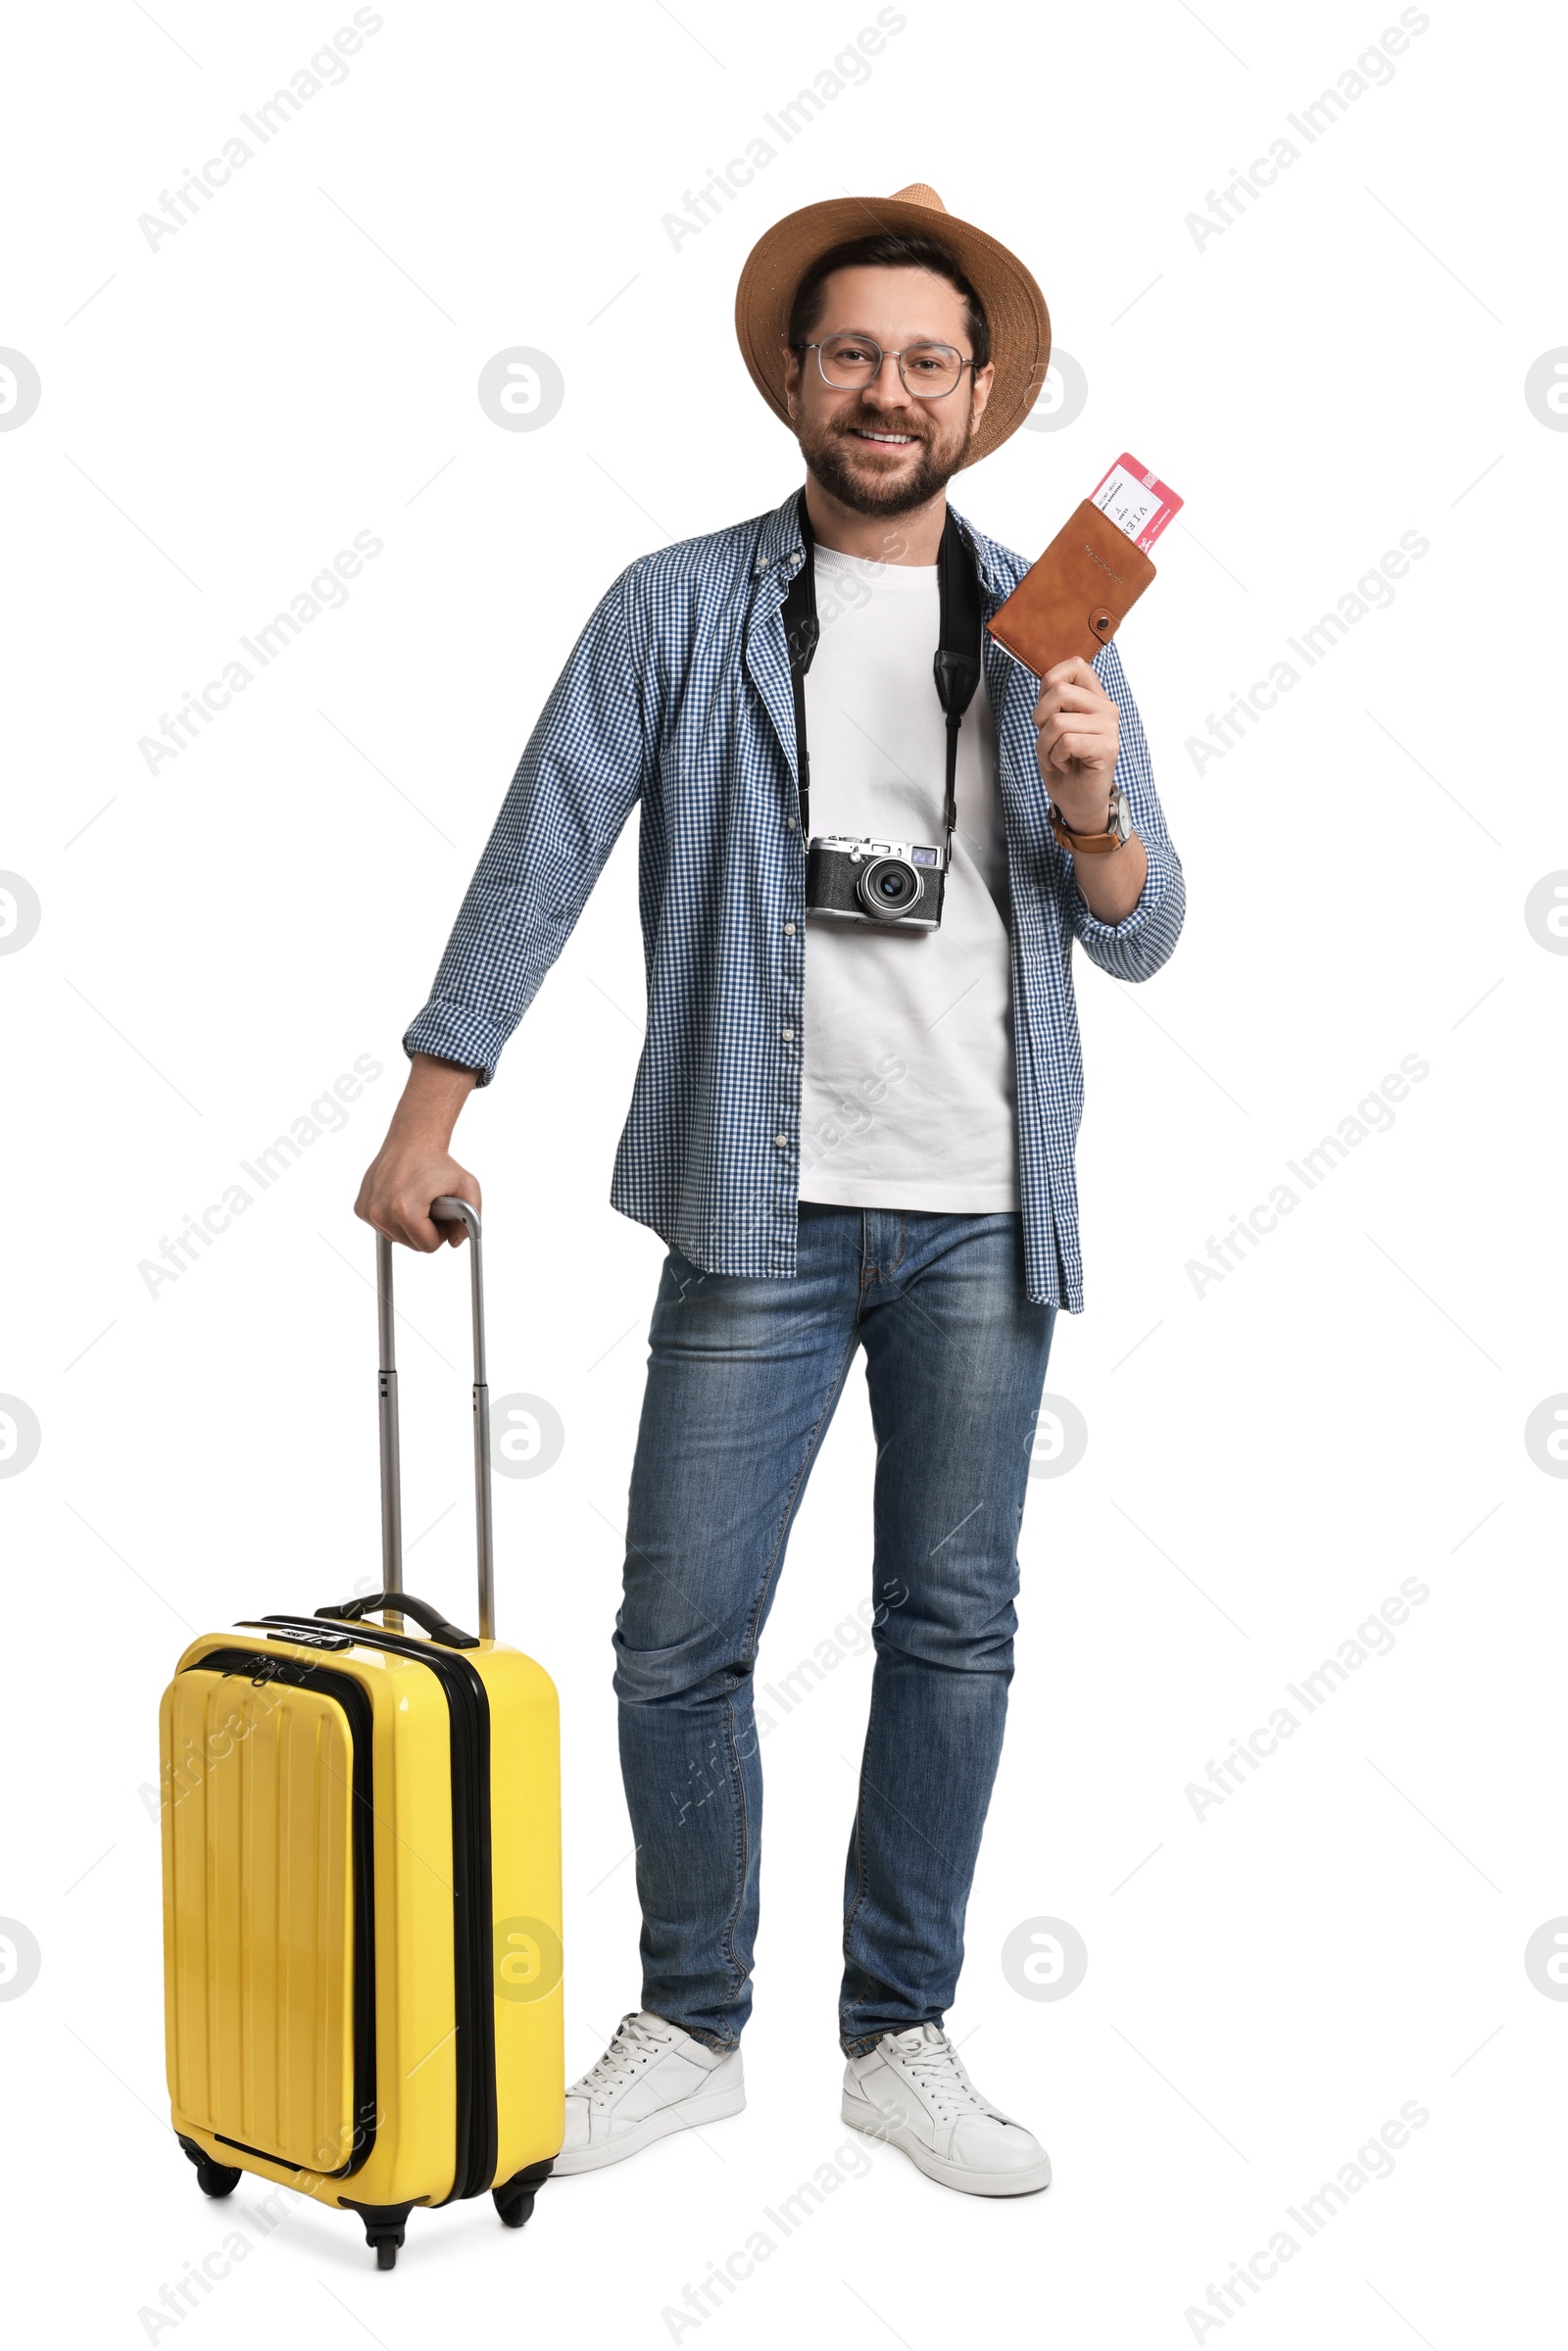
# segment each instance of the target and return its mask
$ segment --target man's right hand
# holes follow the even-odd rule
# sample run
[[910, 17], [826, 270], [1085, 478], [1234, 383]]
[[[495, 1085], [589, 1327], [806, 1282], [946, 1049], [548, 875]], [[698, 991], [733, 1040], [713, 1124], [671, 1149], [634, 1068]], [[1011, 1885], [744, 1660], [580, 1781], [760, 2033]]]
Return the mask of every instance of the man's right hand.
[[479, 1210], [482, 1204], [478, 1180], [453, 1157], [448, 1145], [460, 1111], [474, 1084], [476, 1072], [416, 1053], [403, 1096], [393, 1115], [385, 1141], [365, 1175], [354, 1209], [357, 1215], [389, 1239], [423, 1252], [433, 1251], [445, 1240], [456, 1248], [466, 1238], [463, 1224], [437, 1225], [429, 1216], [430, 1203], [442, 1195], [463, 1198]]

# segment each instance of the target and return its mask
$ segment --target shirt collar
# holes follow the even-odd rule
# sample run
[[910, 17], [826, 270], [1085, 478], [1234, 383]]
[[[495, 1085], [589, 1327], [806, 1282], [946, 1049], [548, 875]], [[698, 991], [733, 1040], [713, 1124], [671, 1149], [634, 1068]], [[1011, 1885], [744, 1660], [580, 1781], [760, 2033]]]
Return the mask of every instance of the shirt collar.
[[[786, 585], [804, 558], [804, 544], [799, 526], [798, 492], [793, 489], [784, 502], [762, 520], [753, 571], [759, 576], [777, 570]], [[990, 596], [1006, 597], [1015, 581], [998, 561], [998, 551], [993, 543], [954, 508], [955, 518], [973, 554], [983, 590]]]

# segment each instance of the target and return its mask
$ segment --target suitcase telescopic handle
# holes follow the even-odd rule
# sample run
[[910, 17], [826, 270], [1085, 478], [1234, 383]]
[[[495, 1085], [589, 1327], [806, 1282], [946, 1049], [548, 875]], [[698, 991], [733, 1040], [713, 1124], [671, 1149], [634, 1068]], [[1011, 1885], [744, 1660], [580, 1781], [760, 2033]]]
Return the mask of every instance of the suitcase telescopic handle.
[[[485, 1355], [480, 1214], [470, 1202], [453, 1196], [441, 1196], [431, 1202], [429, 1214], [437, 1222], [463, 1222], [469, 1243], [473, 1361], [472, 1396], [479, 1630], [481, 1639], [494, 1640], [494, 1573], [489, 1404]], [[383, 1599], [395, 1614], [395, 1596], [403, 1592], [403, 1563], [398, 1389], [395, 1355], [392, 1244], [378, 1233], [376, 1246], [379, 1341], [378, 1381], [382, 1523]]]

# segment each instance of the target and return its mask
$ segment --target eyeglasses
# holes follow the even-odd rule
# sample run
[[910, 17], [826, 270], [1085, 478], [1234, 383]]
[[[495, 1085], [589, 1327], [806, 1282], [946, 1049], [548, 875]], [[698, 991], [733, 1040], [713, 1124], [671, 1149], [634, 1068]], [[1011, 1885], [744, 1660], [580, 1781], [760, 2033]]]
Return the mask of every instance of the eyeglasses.
[[885, 357], [895, 358], [905, 390], [923, 401], [946, 398], [957, 387], [965, 367], [974, 368], [977, 363], [965, 359], [955, 347], [935, 341], [920, 341], [898, 352], [886, 354], [872, 338], [844, 331], [817, 342], [798, 345], [800, 352], [815, 351], [821, 378], [832, 388], [863, 390], [879, 378]]

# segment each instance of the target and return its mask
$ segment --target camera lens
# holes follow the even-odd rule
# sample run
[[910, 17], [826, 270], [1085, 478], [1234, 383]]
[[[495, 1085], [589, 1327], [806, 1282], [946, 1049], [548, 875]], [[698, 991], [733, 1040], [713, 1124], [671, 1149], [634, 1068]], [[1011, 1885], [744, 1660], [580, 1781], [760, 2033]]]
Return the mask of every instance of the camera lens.
[[858, 893], [868, 911], [883, 919], [896, 918], [908, 910], [923, 894], [922, 878], [906, 859], [891, 857], [871, 860], [858, 878]]

